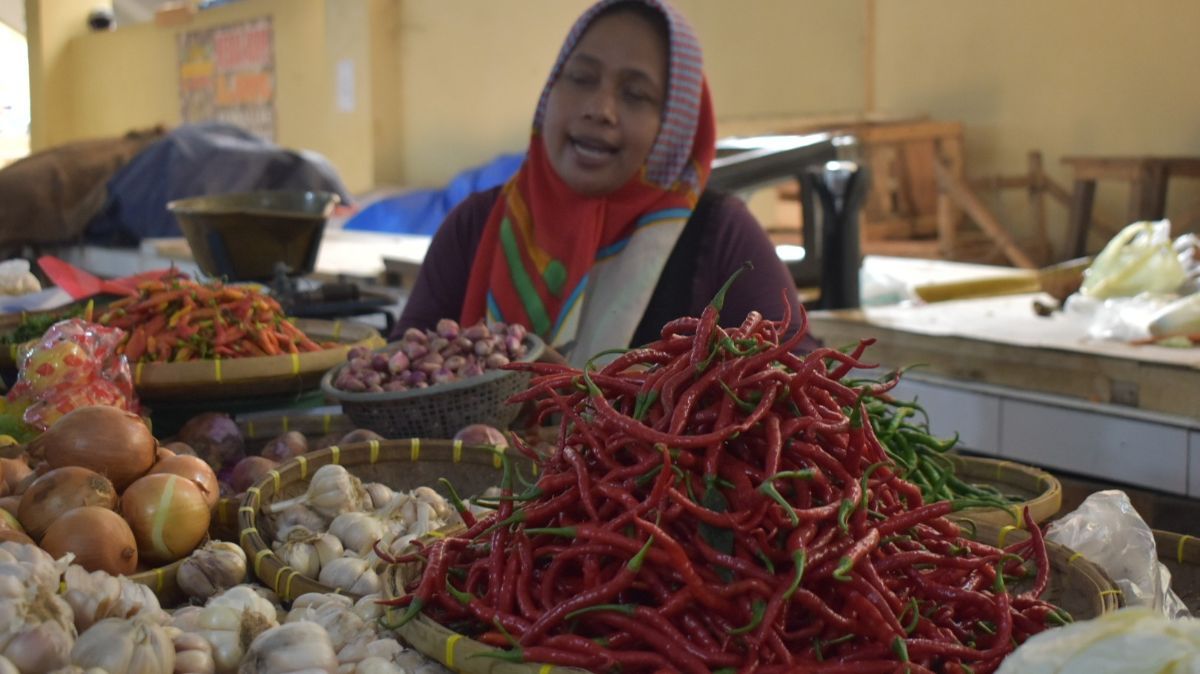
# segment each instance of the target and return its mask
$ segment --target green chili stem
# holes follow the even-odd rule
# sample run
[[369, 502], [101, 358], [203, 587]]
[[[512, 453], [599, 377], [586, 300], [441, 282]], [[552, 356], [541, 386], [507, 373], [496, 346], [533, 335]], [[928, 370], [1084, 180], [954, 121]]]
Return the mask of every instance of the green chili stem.
[[752, 605], [752, 617], [750, 622], [745, 626], [729, 630], [730, 635], [738, 635], [747, 633], [755, 629], [761, 623], [765, 613], [766, 603], [761, 600], [755, 600]]
[[775, 487], [771, 481], [765, 481], [759, 486], [758, 491], [768, 496], [782, 507], [787, 515], [792, 526], [799, 526], [799, 518], [794, 508], [786, 500]]

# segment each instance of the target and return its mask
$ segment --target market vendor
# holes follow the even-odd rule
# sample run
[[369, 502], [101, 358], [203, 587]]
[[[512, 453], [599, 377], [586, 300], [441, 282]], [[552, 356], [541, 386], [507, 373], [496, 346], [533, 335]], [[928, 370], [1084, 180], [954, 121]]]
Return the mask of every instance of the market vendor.
[[434, 237], [394, 336], [411, 327], [432, 328], [441, 317], [457, 318], [464, 324], [486, 321], [521, 322], [578, 364], [599, 351], [651, 342], [665, 323], [682, 315], [698, 316], [723, 283], [747, 260], [754, 265], [730, 289], [722, 313], [722, 324], [737, 325], [753, 309], [776, 321], [785, 314], [784, 295], [791, 306], [791, 335], [802, 323], [794, 282], [759, 223], [737, 197], [704, 190], [715, 153], [715, 119], [696, 34], [683, 17], [663, 0], [601, 0], [582, 14], [568, 34], [536, 107], [531, 140], [521, 169], [505, 186], [472, 195], [450, 213]]

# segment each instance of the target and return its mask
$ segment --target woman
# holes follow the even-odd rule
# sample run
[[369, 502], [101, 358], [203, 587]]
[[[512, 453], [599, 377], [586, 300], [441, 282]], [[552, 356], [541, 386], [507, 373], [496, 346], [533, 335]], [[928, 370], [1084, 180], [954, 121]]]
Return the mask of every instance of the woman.
[[800, 327], [800, 311], [793, 281], [758, 223], [738, 199], [703, 191], [715, 152], [715, 122], [696, 35], [682, 17], [662, 0], [600, 0], [581, 16], [566, 38], [538, 104], [526, 159], [518, 173], [503, 187], [473, 195], [452, 211], [435, 236], [397, 327], [397, 336], [409, 327], [431, 327], [442, 317], [458, 317], [465, 325], [483, 320], [523, 323], [578, 365], [599, 351], [652, 341], [665, 322], [682, 315], [698, 316], [725, 280], [748, 260], [755, 266], [732, 285], [722, 312], [722, 324], [737, 325], [751, 309], [777, 320], [784, 314], [783, 295], [791, 303], [792, 333]]

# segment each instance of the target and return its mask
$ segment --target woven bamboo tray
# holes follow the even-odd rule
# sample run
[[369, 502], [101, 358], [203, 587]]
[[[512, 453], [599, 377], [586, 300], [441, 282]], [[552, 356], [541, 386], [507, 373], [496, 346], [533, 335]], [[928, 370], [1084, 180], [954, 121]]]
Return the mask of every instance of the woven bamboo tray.
[[187, 598], [177, 584], [177, 573], [185, 558], [181, 559], [164, 566], [133, 574], [127, 577], [134, 582], [149, 587], [157, 597], [161, 606], [165, 609], [177, 606], [185, 602]]
[[[473, 657], [480, 653], [498, 650], [455, 632], [422, 614], [396, 630], [402, 638], [425, 656], [437, 660], [452, 670], [466, 674], [586, 674], [586, 670], [535, 663], [510, 663], [486, 657]], [[1079, 554], [1057, 544], [1047, 541], [1051, 567], [1049, 584], [1043, 598], [1066, 610], [1077, 620], [1087, 620], [1116, 610], [1124, 604], [1119, 590], [1103, 570]], [[1027, 538], [1029, 532], [1009, 526], [1001, 526], [979, 521], [974, 527], [974, 539], [1000, 547]], [[1012, 592], [1021, 592], [1031, 580], [1009, 584]], [[399, 614], [398, 609], [387, 609], [387, 620], [394, 622]], [[396, 587], [385, 583], [385, 593], [396, 596]]]
[[[284, 565], [272, 552], [269, 542], [273, 537], [269, 522], [261, 513], [269, 504], [301, 494], [306, 490], [309, 477], [321, 466], [339, 463], [364, 482], [380, 482], [396, 490], [410, 490], [420, 486], [428, 486], [443, 491], [438, 483], [439, 478], [446, 477], [463, 498], [481, 493], [488, 488], [499, 484], [502, 465], [500, 454], [489, 445], [465, 445], [460, 441], [415, 439], [374, 441], [318, 450], [284, 463], [246, 491], [238, 510], [239, 541], [246, 552], [254, 575], [287, 602], [309, 592], [350, 594], [322, 584]], [[517, 452], [510, 452], [507, 457], [528, 476], [533, 473], [533, 464]]]
[[973, 508], [960, 511], [954, 516], [967, 518], [977, 522], [987, 522], [1000, 526], [1017, 524], [1024, 522], [1024, 511], [1028, 510], [1036, 522], [1043, 522], [1054, 516], [1062, 506], [1062, 486], [1059, 480], [1049, 473], [1034, 467], [1008, 461], [949, 454], [947, 456], [954, 464], [957, 476], [965, 482], [993, 486], [1006, 495], [1022, 498], [1008, 509], [986, 508]]
[[[127, 576], [133, 582], [149, 587], [155, 594], [164, 609], [175, 607], [187, 601], [187, 597], [177, 585], [177, 574], [180, 567], [187, 556], [164, 566], [150, 569]], [[226, 532], [219, 527], [214, 511], [207, 538], [196, 547], [201, 547], [210, 540], [234, 541], [234, 536], [225, 534], [236, 534], [235, 529], [231, 528]]]
[[1200, 538], [1156, 529], [1153, 532], [1159, 559], [1171, 573], [1171, 588], [1181, 599], [1193, 615], [1200, 615]]
[[259, 441], [263, 443], [288, 431], [296, 431], [302, 433], [311, 440], [333, 433], [346, 433], [355, 428], [353, 422], [345, 414], [330, 412], [318, 412], [314, 410], [300, 410], [288, 413], [251, 413], [237, 416], [236, 421], [246, 441]]
[[243, 399], [266, 395], [298, 393], [317, 387], [325, 372], [345, 361], [348, 350], [356, 345], [374, 349], [385, 343], [379, 332], [367, 325], [351, 322], [299, 319], [295, 325], [317, 342], [331, 341], [338, 342], [340, 346], [311, 353], [215, 360], [202, 360], [177, 363], [140, 363], [132, 366], [135, 387], [140, 397], [147, 402], [156, 402]]

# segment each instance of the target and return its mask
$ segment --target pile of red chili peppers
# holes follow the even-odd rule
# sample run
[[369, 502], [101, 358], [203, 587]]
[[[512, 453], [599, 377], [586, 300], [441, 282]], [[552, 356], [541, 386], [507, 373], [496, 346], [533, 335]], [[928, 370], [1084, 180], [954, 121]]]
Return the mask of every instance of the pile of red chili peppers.
[[[1026, 520], [1030, 540], [1004, 550], [970, 540], [945, 515], [977, 501], [923, 503], [920, 490], [902, 478], [865, 420], [864, 398], [882, 395], [896, 380], [853, 388], [840, 381], [857, 367], [868, 340], [850, 354], [824, 348], [803, 357], [790, 353], [805, 331], [782, 340], [787, 320], [772, 323], [754, 312], [736, 329], [717, 326], [721, 295], [702, 314], [666, 324], [657, 342], [624, 353], [604, 367], [579, 370], [548, 364], [519, 365], [539, 375], [514, 401], [535, 401], [541, 417], [561, 417], [556, 453], [540, 460], [538, 481], [516, 494], [513, 465], [507, 464], [496, 511], [476, 520], [459, 504], [468, 529], [398, 561], [423, 560], [425, 573], [394, 605], [407, 607], [402, 622], [420, 613], [499, 649], [488, 655], [514, 661], [579, 667], [599, 672], [943, 672], [991, 673], [1018, 642], [1070, 617], [1042, 599], [1050, 566], [1037, 524]], [[1018, 592], [1005, 584], [1020, 576], [1029, 590]]]

